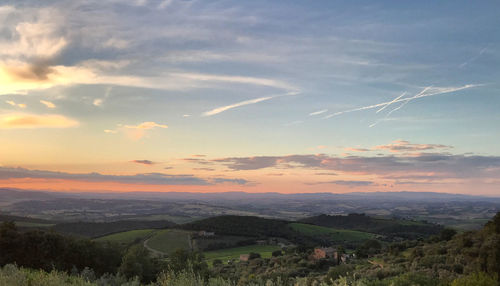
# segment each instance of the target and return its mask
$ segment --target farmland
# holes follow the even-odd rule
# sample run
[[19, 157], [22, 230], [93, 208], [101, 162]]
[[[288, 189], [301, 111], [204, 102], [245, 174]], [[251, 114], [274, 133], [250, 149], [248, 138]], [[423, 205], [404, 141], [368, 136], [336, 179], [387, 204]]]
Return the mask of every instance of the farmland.
[[223, 249], [212, 251], [204, 252], [205, 257], [209, 263], [213, 262], [215, 259], [219, 259], [224, 262], [231, 259], [239, 259], [240, 254], [259, 253], [263, 258], [267, 258], [271, 257], [272, 252], [280, 249], [280, 247], [273, 245], [251, 245], [247, 246]]
[[160, 230], [149, 239], [145, 243], [146, 246], [152, 249], [162, 253], [171, 253], [178, 249], [182, 249], [191, 250], [191, 236], [190, 232], [179, 230]]
[[331, 240], [336, 242], [343, 241], [360, 242], [374, 237], [374, 235], [366, 232], [357, 231], [351, 230], [337, 229], [307, 224], [297, 223], [291, 223], [290, 227], [295, 230], [309, 236], [328, 236]]
[[141, 230], [135, 230], [122, 232], [109, 235], [105, 236], [95, 239], [97, 241], [105, 241], [116, 242], [122, 244], [133, 244], [131, 243], [137, 242], [143, 239], [144, 239], [150, 235], [156, 230], [153, 229], [145, 229]]

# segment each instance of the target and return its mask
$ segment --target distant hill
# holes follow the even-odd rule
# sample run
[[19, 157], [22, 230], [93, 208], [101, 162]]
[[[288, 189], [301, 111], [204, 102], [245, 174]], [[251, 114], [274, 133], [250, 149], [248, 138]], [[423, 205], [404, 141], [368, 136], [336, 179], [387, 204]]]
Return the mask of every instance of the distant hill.
[[417, 201], [440, 200], [467, 201], [491, 201], [500, 202], [500, 197], [491, 197], [433, 192], [413, 192], [409, 191], [389, 192], [356, 192], [339, 194], [335, 193], [298, 193], [286, 194], [273, 192], [261, 193], [235, 192], [202, 193], [184, 192], [94, 192], [88, 192], [82, 193], [74, 192], [70, 193], [0, 188], [0, 201], [23, 200], [41, 200], [59, 198], [85, 198], [108, 199], [131, 199], [152, 200], [150, 199], [201, 201], [236, 201], [244, 199], [249, 200], [276, 199], [304, 200], [357, 200], [361, 199], [372, 200], [384, 200], [397, 201], [404, 200]]
[[443, 227], [439, 225], [424, 222], [407, 220], [389, 219], [376, 218], [364, 215], [365, 214], [350, 214], [346, 216], [338, 215], [322, 215], [311, 217], [300, 220], [300, 222], [321, 226], [334, 228], [363, 231], [393, 237], [399, 237], [409, 239], [421, 238], [440, 233]]
[[133, 230], [146, 229], [157, 229], [170, 228], [176, 226], [176, 224], [172, 222], [164, 220], [158, 221], [135, 221], [127, 220], [125, 221], [105, 222], [101, 223], [87, 222], [77, 222], [56, 224], [52, 229], [61, 233], [85, 237], [95, 238], [115, 233]]
[[10, 202], [28, 200], [46, 200], [53, 199], [59, 197], [59, 193], [54, 192], [32, 191], [14, 189], [4, 188], [0, 188], [0, 202]]

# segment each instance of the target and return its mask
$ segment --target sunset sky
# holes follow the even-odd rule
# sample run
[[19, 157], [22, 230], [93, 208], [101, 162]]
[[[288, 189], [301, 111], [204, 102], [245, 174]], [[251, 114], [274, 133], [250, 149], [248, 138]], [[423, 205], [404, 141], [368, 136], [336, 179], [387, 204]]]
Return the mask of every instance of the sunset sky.
[[296, 193], [319, 192], [425, 191], [500, 196], [500, 1], [195, 1], [153, 0], [23, 1], [0, 1], [0, 187], [65, 191], [165, 191], [220, 192], [231, 191]]

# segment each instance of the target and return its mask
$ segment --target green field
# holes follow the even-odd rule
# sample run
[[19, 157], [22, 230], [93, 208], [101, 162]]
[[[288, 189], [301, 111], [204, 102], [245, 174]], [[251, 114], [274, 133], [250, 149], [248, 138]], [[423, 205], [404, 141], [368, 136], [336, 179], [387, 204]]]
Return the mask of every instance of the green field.
[[187, 216], [176, 216], [165, 214], [157, 214], [155, 215], [140, 216], [136, 217], [130, 218], [127, 220], [138, 221], [148, 221], [163, 220], [167, 220], [178, 224], [182, 224], [187, 223], [201, 219], [204, 217], [194, 216], [191, 217]]
[[136, 241], [139, 241], [144, 239], [157, 230], [151, 229], [144, 229], [142, 230], [135, 230], [122, 232], [104, 236], [98, 238], [94, 240], [99, 241], [108, 241], [115, 242], [123, 244], [130, 244]]
[[374, 236], [373, 234], [365, 232], [350, 230], [336, 229], [325, 227], [307, 224], [297, 223], [290, 223], [290, 227], [295, 230], [309, 236], [323, 236], [327, 235], [334, 241], [345, 241], [358, 242], [373, 238]]
[[221, 259], [224, 263], [231, 259], [238, 259], [239, 261], [240, 254], [248, 254], [251, 252], [258, 253], [264, 258], [268, 258], [272, 256], [272, 252], [276, 250], [280, 250], [281, 248], [275, 245], [251, 245], [245, 246], [240, 247], [223, 249], [205, 252], [203, 253], [209, 264], [210, 264], [216, 259]]
[[21, 221], [15, 221], [15, 224], [20, 227], [41, 227], [39, 228], [46, 227], [50, 227], [55, 225], [56, 224], [44, 223], [31, 222]]
[[191, 249], [190, 240], [190, 232], [179, 230], [173, 230], [169, 229], [167, 230], [160, 230], [150, 238], [147, 242], [147, 246], [157, 251], [165, 253], [169, 253], [173, 252], [178, 249], [184, 249], [189, 250]]

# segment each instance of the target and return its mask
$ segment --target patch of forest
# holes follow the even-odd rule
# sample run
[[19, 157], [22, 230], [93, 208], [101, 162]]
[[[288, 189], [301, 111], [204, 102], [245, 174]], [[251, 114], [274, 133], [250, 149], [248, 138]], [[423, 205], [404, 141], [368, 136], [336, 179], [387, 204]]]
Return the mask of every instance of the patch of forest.
[[378, 234], [386, 236], [390, 238], [416, 239], [438, 234], [443, 230], [443, 226], [421, 221], [379, 218], [368, 216], [364, 214], [358, 214], [354, 213], [346, 216], [340, 215], [326, 215], [324, 214], [299, 220], [301, 222], [321, 226], [342, 229], [355, 230]]
[[167, 220], [151, 221], [145, 221], [123, 220], [124, 221], [104, 222], [81, 222], [61, 223], [54, 226], [51, 228], [54, 230], [61, 233], [85, 237], [95, 238], [107, 235], [126, 231], [144, 229], [161, 229], [174, 227], [176, 224]]

